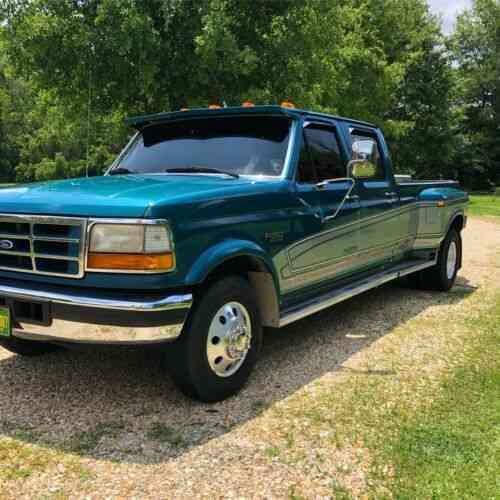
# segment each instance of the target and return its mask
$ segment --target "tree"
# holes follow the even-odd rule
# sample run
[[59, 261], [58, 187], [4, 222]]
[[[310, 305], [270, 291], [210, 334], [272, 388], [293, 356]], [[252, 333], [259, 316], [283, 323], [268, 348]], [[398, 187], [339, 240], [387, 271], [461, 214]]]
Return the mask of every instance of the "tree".
[[450, 43], [458, 68], [460, 97], [459, 102], [462, 111], [461, 132], [462, 143], [459, 151], [462, 155], [456, 160], [461, 162], [461, 175], [464, 181], [476, 188], [486, 188], [500, 182], [500, 22], [500, 0], [475, 0], [472, 9], [459, 16], [456, 30]]
[[55, 161], [55, 155], [61, 152], [71, 173], [80, 172], [79, 162], [94, 148], [125, 141], [126, 132], [120, 122], [125, 115], [200, 106], [224, 100], [231, 106], [249, 98], [260, 103], [278, 103], [288, 98], [299, 106], [373, 121], [385, 129], [393, 145], [394, 156], [400, 169], [421, 175], [450, 163], [451, 125], [450, 110], [452, 73], [436, 20], [429, 13], [425, 0], [208, 0], [201, 2], [194, 0], [18, 0], [7, 16], [5, 44], [9, 64], [17, 79], [28, 84], [35, 97], [28, 127], [33, 132], [21, 146], [19, 162], [27, 173], [46, 158]]

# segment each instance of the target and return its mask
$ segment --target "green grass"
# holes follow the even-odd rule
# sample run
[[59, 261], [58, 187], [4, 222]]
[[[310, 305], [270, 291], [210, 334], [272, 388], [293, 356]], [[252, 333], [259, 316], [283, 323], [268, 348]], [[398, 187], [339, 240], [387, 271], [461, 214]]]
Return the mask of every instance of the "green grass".
[[[389, 498], [405, 500], [447, 499], [500, 499], [500, 295], [473, 320], [457, 318], [443, 329], [443, 319], [440, 315], [404, 325], [394, 332], [380, 353], [375, 352], [368, 362], [391, 367], [388, 375], [367, 375], [362, 371], [338, 375], [335, 386], [328, 381], [316, 383], [314, 390], [291, 399], [285, 407], [271, 410], [282, 431], [276, 433], [280, 438], [270, 438], [265, 453], [267, 458], [307, 471], [312, 462], [308, 450], [317, 448], [319, 454], [313, 465], [331, 476], [335, 498], [358, 497], [358, 492], [349, 490], [349, 486], [359, 470], [367, 482], [363, 492], [369, 498], [376, 500]], [[424, 333], [425, 342], [431, 342], [436, 352], [424, 349], [420, 353], [415, 351], [415, 361], [410, 364], [400, 359], [402, 347]], [[463, 299], [468, 302], [460, 309], [474, 311], [481, 299], [479, 294]], [[345, 458], [342, 468], [328, 462], [336, 453]], [[301, 483], [289, 494], [290, 498], [305, 496]], [[447, 342], [453, 342], [452, 349], [448, 349]]]
[[423, 414], [403, 423], [395, 440], [388, 443], [385, 451], [387, 458], [395, 465], [395, 480], [392, 486], [393, 497], [399, 499], [500, 499], [500, 300], [494, 312], [473, 324], [478, 339], [473, 349], [468, 353], [466, 361], [443, 386], [441, 397]]
[[468, 211], [469, 215], [478, 216], [495, 216], [500, 217], [500, 194], [494, 195], [470, 195], [470, 203], [468, 206]]
[[66, 448], [70, 451], [76, 453], [88, 453], [94, 450], [99, 444], [102, 438], [106, 436], [116, 438], [120, 432], [124, 429], [124, 424], [120, 421], [115, 422], [106, 422], [98, 423], [93, 427], [84, 431], [77, 432], [73, 434], [66, 444]]
[[154, 422], [151, 426], [147, 432], [147, 437], [152, 440], [158, 441], [163, 443], [167, 443], [175, 448], [180, 448], [185, 447], [187, 443], [183, 435], [177, 430], [171, 426], [168, 425], [161, 422]]

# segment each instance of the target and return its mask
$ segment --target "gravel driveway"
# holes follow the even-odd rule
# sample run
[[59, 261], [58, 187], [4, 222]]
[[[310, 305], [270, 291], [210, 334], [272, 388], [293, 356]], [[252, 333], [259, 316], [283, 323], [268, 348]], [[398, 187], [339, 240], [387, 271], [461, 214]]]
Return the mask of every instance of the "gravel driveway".
[[[302, 394], [313, 394], [318, 382], [326, 381], [334, 394], [337, 375], [364, 368], [380, 345], [400, 330], [432, 315], [443, 315], [444, 328], [448, 314], [467, 314], [464, 296], [500, 286], [498, 264], [492, 259], [500, 247], [500, 226], [486, 220], [472, 219], [464, 234], [464, 265], [455, 291], [464, 293], [439, 294], [404, 289], [396, 285], [383, 287], [281, 330], [267, 332], [262, 355], [255, 374], [246, 388], [237, 396], [217, 405], [205, 405], [185, 399], [174, 387], [161, 365], [161, 354], [152, 350], [62, 351], [36, 359], [20, 358], [0, 349], [0, 498], [180, 498], [290, 498], [292, 485], [298, 484], [309, 499], [324, 496], [321, 480], [309, 475], [310, 469], [290, 462], [274, 460], [269, 441], [288, 421], [277, 422], [275, 413]], [[357, 450], [356, 461], [348, 450], [328, 455], [333, 470], [341, 466], [348, 470], [348, 488], [356, 497], [365, 487], [363, 450]], [[419, 337], [411, 338], [395, 356], [420, 356]]]

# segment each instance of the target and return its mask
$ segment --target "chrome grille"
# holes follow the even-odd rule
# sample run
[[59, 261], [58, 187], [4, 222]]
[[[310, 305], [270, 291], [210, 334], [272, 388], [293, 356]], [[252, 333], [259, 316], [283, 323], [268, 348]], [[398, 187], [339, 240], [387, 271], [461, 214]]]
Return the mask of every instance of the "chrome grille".
[[23, 272], [42, 275], [57, 276], [72, 278], [83, 278], [86, 232], [86, 220], [67, 217], [57, 217], [18, 215], [0, 215], [0, 270]]

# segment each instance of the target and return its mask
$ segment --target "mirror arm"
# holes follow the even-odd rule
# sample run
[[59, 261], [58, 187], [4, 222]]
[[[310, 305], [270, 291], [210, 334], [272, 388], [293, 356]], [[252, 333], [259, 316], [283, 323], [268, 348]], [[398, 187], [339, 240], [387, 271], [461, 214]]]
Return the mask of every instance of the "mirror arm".
[[327, 187], [328, 185], [340, 183], [350, 182], [354, 185], [354, 179], [350, 177], [344, 177], [346, 178], [327, 179], [316, 184], [317, 189], [323, 189]]

